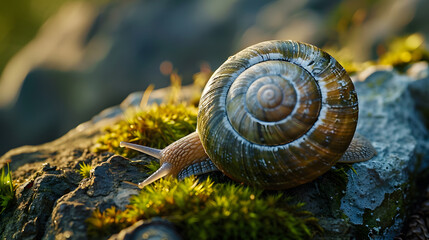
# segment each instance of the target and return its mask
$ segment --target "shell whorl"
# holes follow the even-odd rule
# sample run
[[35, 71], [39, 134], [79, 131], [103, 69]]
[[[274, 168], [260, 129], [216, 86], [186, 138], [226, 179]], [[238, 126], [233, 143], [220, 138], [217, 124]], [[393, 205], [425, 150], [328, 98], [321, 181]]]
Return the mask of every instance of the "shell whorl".
[[312, 180], [326, 172], [344, 153], [353, 137], [356, 127], [358, 115], [358, 107], [357, 96], [352, 83], [346, 72], [335, 59], [323, 51], [311, 45], [292, 41], [268, 41], [247, 48], [228, 59], [213, 75], [205, 87], [200, 101], [198, 117], [198, 132], [205, 150], [216, 166], [232, 179], [268, 189], [289, 188]]

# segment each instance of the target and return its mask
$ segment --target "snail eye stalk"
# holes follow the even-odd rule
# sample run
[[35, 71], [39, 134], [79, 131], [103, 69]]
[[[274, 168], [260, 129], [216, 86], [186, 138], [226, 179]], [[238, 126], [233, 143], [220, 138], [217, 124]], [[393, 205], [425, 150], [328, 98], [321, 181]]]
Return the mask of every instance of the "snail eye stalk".
[[120, 142], [120, 146], [122, 147], [126, 147], [143, 153], [147, 154], [158, 159], [160, 159], [162, 155], [162, 150], [148, 147], [136, 144], [124, 142]]

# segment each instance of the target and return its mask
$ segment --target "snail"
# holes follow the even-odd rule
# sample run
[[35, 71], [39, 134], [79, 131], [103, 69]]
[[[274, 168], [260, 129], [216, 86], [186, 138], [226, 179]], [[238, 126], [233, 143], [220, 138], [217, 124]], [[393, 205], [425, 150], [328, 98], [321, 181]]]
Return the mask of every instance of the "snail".
[[131, 148], [148, 154], [160, 160], [161, 167], [153, 174], [139, 184], [140, 189], [166, 175], [180, 176], [195, 175], [218, 169], [235, 181], [266, 189], [280, 189], [291, 188], [312, 181], [329, 170], [336, 162], [357, 162], [369, 160], [377, 153], [368, 140], [355, 132], [358, 119], [358, 99], [352, 81], [341, 65], [327, 53], [312, 45], [300, 42], [275, 40], [263, 42], [249, 47], [230, 57], [215, 71], [204, 88], [199, 105], [196, 131], [161, 150], [129, 143], [121, 142], [121, 146]]

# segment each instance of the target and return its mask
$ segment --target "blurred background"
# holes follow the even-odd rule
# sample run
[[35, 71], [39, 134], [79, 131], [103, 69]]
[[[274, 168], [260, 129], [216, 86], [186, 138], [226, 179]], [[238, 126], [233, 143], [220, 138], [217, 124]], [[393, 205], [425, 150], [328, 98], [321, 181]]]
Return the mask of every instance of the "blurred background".
[[335, 0], [331, 1], [317, 0], [230, 0], [226, 1], [198, 0], [177, 1], [173, 0], [124, 0], [120, 1], [98, 0], [79, 1], [73, 0], [41, 0], [37, 1], [15, 0], [0, 2], [0, 155], [12, 148], [28, 144], [32, 145], [54, 140], [107, 107], [119, 104], [130, 92], [145, 90], [151, 82], [157, 89], [170, 85], [170, 74], [172, 69], [181, 76], [183, 85], [192, 83], [192, 75], [210, 66], [213, 71], [229, 56], [250, 45], [261, 41], [273, 39], [292, 39], [311, 43], [329, 50], [332, 56], [362, 62], [378, 58], [388, 44], [398, 38], [414, 34], [413, 43], [424, 46], [429, 33], [429, 0]]

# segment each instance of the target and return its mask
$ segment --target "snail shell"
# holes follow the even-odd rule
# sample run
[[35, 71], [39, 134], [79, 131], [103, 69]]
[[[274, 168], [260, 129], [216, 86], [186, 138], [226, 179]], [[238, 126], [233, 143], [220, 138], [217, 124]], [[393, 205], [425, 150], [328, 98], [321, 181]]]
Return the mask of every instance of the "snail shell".
[[264, 188], [289, 188], [312, 180], [329, 170], [342, 156], [352, 140], [358, 120], [358, 100], [353, 84], [346, 72], [336, 60], [322, 50], [310, 45], [292, 41], [269, 41], [254, 45], [229, 58], [212, 76], [205, 88], [200, 101], [198, 117], [198, 131], [203, 146], [211, 160], [229, 177], [240, 182], [253, 183]]
[[[267, 41], [249, 47], [229, 58], [212, 76], [203, 91], [199, 106], [197, 125], [197, 134], [192, 134], [180, 143], [175, 143], [160, 152], [161, 163], [171, 163], [161, 175], [173, 172], [177, 175], [181, 169], [193, 164], [208, 163], [204, 151], [218, 169], [234, 180], [267, 189], [275, 189], [290, 188], [311, 181], [329, 170], [344, 154], [343, 161], [358, 161], [370, 159], [376, 153], [370, 143], [362, 137], [357, 138], [350, 154], [344, 155], [352, 140], [355, 132], [358, 119], [358, 101], [354, 86], [346, 72], [338, 62], [328, 54], [315, 46], [293, 41]], [[195, 155], [195, 159], [186, 159], [187, 164], [176, 164], [182, 155]], [[173, 156], [168, 160], [161, 156], [163, 152]], [[182, 142], [193, 142], [190, 147]], [[194, 146], [199, 140], [203, 146]], [[178, 150], [180, 154], [170, 154]]]

